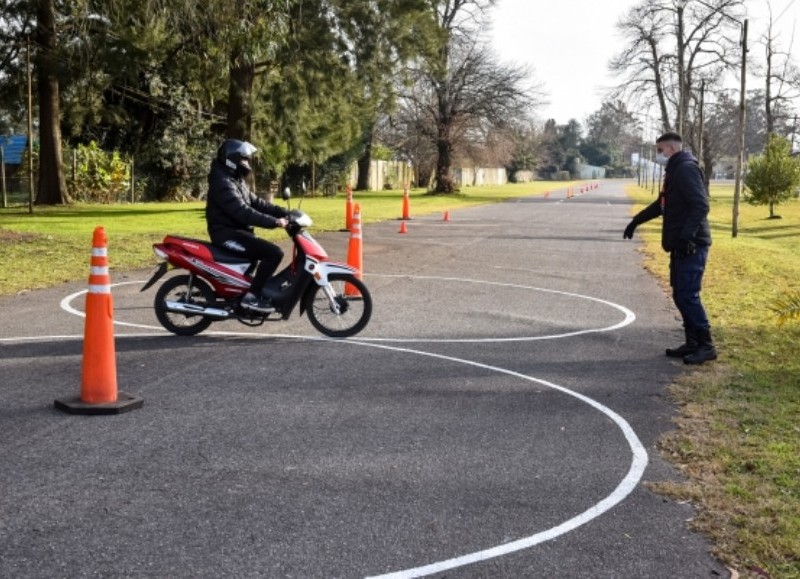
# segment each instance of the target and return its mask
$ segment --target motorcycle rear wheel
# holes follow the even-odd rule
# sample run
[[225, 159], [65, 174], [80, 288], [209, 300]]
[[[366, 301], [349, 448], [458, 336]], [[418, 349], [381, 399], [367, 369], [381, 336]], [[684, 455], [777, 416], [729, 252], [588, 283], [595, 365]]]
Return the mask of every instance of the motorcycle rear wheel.
[[188, 336], [195, 335], [207, 329], [214, 322], [210, 317], [181, 313], [168, 310], [166, 305], [167, 301], [186, 303], [204, 307], [212, 306], [215, 301], [214, 291], [208, 283], [199, 278], [186, 275], [181, 275], [170, 278], [161, 285], [155, 297], [154, 306], [156, 317], [164, 328], [177, 335]]
[[331, 274], [329, 278], [329, 283], [334, 291], [340, 312], [336, 313], [332, 307], [322, 287], [314, 284], [306, 294], [304, 305], [311, 324], [324, 335], [335, 338], [343, 338], [355, 335], [365, 328], [371, 316], [372, 310], [372, 301], [371, 296], [364, 283], [354, 275], [346, 274]]

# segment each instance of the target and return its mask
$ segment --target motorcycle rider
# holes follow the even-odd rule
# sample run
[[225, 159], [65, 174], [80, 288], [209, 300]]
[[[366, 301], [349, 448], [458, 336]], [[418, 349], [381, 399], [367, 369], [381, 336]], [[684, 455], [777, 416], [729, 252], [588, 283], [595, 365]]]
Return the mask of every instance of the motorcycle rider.
[[288, 226], [288, 211], [256, 196], [247, 185], [246, 178], [252, 171], [253, 156], [258, 149], [249, 142], [227, 138], [219, 147], [216, 158], [212, 161], [208, 181], [208, 191], [205, 213], [209, 235], [213, 244], [242, 257], [260, 261], [251, 286], [240, 302], [242, 308], [262, 313], [274, 311], [269, 300], [261, 295], [266, 281], [274, 274], [284, 255], [280, 247], [255, 235], [254, 226], [270, 229]]

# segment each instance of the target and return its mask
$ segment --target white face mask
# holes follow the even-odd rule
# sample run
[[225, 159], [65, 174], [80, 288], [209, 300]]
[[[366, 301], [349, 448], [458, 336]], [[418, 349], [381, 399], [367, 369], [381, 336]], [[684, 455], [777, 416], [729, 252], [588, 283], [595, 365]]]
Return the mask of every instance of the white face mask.
[[662, 153], [658, 153], [655, 159], [656, 163], [662, 166], [664, 166], [667, 164], [669, 157], [668, 157]]

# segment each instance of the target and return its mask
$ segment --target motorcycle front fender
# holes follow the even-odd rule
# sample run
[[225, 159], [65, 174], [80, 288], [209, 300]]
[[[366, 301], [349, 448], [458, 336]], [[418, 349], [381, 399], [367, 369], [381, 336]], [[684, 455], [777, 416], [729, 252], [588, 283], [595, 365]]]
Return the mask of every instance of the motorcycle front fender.
[[325, 261], [327, 262], [319, 262], [308, 264], [306, 269], [312, 276], [317, 285], [323, 286], [329, 284], [329, 276], [333, 274], [345, 274], [356, 275], [360, 272], [355, 268], [347, 264]]

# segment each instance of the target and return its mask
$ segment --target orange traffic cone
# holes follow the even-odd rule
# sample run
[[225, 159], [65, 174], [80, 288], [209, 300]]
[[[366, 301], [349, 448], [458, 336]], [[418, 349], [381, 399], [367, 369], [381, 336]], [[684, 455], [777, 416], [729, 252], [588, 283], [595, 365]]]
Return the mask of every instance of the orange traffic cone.
[[399, 230], [398, 233], [401, 234], [406, 234], [407, 232], [407, 226], [405, 221], [401, 221], [401, 225]]
[[[355, 204], [353, 211], [353, 220], [348, 247], [348, 256], [347, 263], [359, 271], [355, 274], [358, 279], [362, 279], [363, 261], [362, 235], [361, 228], [361, 210], [359, 204]], [[359, 296], [361, 295], [357, 288], [349, 283], [345, 285], [344, 295], [348, 296]]]
[[55, 400], [55, 407], [71, 414], [117, 414], [142, 407], [143, 399], [117, 391], [117, 382], [113, 319], [113, 304], [108, 266], [106, 233], [102, 227], [98, 227], [94, 230], [89, 287], [85, 302], [85, 317], [81, 393], [79, 397], [63, 400]]
[[410, 220], [410, 201], [408, 188], [407, 185], [404, 189], [402, 205], [402, 220]]
[[547, 199], [551, 198], [550, 197], [550, 191], [546, 191], [544, 194], [544, 198]]
[[450, 221], [450, 215], [448, 210], [447, 209], [444, 213], [443, 217], [443, 221], [447, 222]]

